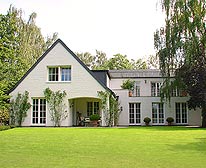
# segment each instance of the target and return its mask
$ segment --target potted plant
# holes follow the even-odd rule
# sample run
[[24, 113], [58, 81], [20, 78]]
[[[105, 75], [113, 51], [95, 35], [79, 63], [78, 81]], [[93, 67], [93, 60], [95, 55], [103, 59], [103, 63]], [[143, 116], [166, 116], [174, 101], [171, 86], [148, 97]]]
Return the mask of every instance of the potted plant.
[[145, 117], [143, 121], [144, 121], [146, 126], [148, 126], [151, 121], [152, 120], [148, 117]]
[[94, 114], [90, 115], [90, 121], [91, 121], [93, 126], [96, 127], [97, 127], [98, 123], [99, 119], [100, 121], [101, 116], [98, 114]]
[[125, 81], [123, 81], [123, 84], [121, 86], [122, 89], [128, 89], [129, 90], [129, 94], [130, 98], [132, 95], [132, 91], [134, 88], [135, 81], [129, 79]]
[[165, 120], [167, 121], [169, 126], [171, 126], [174, 121], [174, 118], [173, 117], [169, 117]]

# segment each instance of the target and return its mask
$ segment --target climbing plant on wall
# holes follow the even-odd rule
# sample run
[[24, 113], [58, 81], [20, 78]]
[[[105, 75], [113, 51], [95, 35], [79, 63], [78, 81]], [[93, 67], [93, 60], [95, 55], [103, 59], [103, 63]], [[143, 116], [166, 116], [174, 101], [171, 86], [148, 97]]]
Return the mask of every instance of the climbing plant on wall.
[[101, 102], [101, 108], [103, 111], [104, 116], [105, 120], [107, 126], [114, 126], [112, 125], [116, 126], [118, 123], [120, 111], [119, 104], [118, 100], [111, 93], [107, 91], [103, 92], [104, 91], [99, 91], [98, 94], [99, 98], [100, 96]]

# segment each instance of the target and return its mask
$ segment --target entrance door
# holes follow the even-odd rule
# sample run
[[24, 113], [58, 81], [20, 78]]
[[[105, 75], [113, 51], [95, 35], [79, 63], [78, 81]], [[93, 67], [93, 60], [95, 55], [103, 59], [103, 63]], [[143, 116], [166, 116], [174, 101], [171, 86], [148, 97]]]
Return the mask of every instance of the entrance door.
[[140, 125], [141, 121], [141, 113], [140, 109], [141, 105], [140, 103], [129, 103], [129, 124], [132, 125]]

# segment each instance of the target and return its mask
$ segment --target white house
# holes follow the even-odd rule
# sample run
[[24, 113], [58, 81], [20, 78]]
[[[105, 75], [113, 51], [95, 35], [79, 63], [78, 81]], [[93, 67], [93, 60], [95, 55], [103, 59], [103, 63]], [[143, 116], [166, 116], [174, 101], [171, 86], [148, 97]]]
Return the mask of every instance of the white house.
[[[79, 58], [59, 39], [38, 59], [38, 60], [21, 79], [11, 91], [10, 94], [14, 99], [17, 93], [22, 93], [25, 91], [29, 91], [29, 100], [32, 106], [28, 111], [27, 116], [23, 122], [23, 126], [53, 126], [50, 117], [43, 91], [48, 87], [54, 91], [61, 90], [61, 91], [65, 90], [67, 94], [66, 99], [66, 112], [68, 113], [68, 117], [62, 122], [61, 126], [73, 126], [78, 125], [77, 114], [80, 113], [82, 117], [88, 117], [92, 114], [98, 113], [102, 116], [101, 125], [106, 126], [103, 113], [100, 107], [101, 100], [98, 95], [98, 91], [108, 91], [116, 95], [120, 103], [121, 111], [119, 118], [119, 125], [144, 125], [143, 121], [144, 117], [150, 117], [152, 120], [151, 125], [166, 125], [166, 117], [173, 117], [175, 120], [174, 124], [182, 125], [201, 125], [201, 115], [200, 111], [189, 111], [187, 104], [188, 97], [179, 95], [179, 92], [174, 92], [170, 103], [161, 102], [159, 94], [160, 87], [163, 80], [159, 70], [102, 70], [97, 71], [89, 70], [85, 64], [81, 62]], [[129, 79], [135, 80], [135, 87], [132, 96], [129, 96], [127, 90], [121, 88], [123, 81]]]

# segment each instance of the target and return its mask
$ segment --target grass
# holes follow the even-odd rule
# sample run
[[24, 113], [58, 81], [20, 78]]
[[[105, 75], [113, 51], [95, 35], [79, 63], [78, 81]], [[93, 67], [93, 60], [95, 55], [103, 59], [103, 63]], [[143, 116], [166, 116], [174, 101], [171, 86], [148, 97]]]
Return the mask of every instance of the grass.
[[194, 168], [205, 168], [206, 162], [206, 129], [198, 128], [174, 127], [164, 126], [166, 127], [141, 127], [119, 128], [16, 128], [0, 132], [0, 168], [28, 168], [32, 167], [37, 168], [52, 167], [59, 168], [70, 167], [75, 168], [84, 167], [93, 168], [91, 167], [116, 168], [136, 167], [141, 168]]

